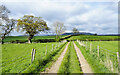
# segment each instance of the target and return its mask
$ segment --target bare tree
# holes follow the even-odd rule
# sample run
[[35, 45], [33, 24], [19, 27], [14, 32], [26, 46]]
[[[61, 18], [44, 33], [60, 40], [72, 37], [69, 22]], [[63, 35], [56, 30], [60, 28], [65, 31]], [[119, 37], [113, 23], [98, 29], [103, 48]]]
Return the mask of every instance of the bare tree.
[[9, 13], [11, 12], [3, 5], [1, 5], [0, 8], [0, 32], [1, 44], [5, 43], [2, 41], [5, 39], [6, 35], [8, 35], [13, 29], [15, 25], [15, 20], [13, 19], [9, 19], [8, 14]]
[[60, 39], [60, 35], [65, 32], [65, 28], [64, 23], [57, 21], [53, 23], [54, 28], [56, 35], [56, 41], [59, 41]]
[[73, 28], [73, 32], [74, 34], [79, 33], [79, 30], [77, 28]]

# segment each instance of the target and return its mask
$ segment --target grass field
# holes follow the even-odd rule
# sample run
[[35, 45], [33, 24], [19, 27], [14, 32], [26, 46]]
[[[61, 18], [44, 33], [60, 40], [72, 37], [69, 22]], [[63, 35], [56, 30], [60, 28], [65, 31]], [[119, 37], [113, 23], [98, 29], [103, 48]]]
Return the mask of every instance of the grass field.
[[79, 62], [77, 56], [76, 51], [75, 51], [73, 43], [71, 42], [68, 47], [67, 51], [62, 61], [62, 63], [59, 69], [58, 73], [82, 73]]
[[[78, 47], [79, 47], [82, 52], [82, 53], [92, 68], [95, 73], [117, 73], [118, 71], [118, 60], [117, 62], [118, 58], [117, 60], [118, 45], [118, 41], [90, 41], [92, 42], [88, 41], [87, 43], [85, 42], [81, 42], [86, 45], [84, 46], [86, 47], [82, 46], [79, 46], [81, 45], [77, 42], [75, 42]], [[98, 50], [97, 46], [99, 46], [99, 55], [98, 57], [98, 52], [97, 48]], [[91, 45], [91, 52], [90, 49], [90, 43]]]
[[[60, 55], [64, 49], [66, 45], [66, 43], [52, 42], [51, 43], [47, 42], [48, 43], [35, 43], [27, 44], [29, 43], [19, 44], [5, 44], [1, 45], [2, 47], [2, 62], [0, 62], [0, 67], [3, 67], [0, 70], [0, 71], [2, 70], [2, 73], [39, 73], [45, 70], [45, 68], [51, 67], [51, 66], [57, 59]], [[78, 36], [73, 36], [67, 39], [68, 40], [85, 40], [87, 39], [88, 41], [75, 41], [75, 44], [78, 46], [85, 58], [87, 60], [91, 67], [95, 74], [96, 73], [117, 73], [118, 71], [118, 63], [117, 59], [118, 45], [118, 41], [89, 41], [90, 40], [113, 40], [118, 39], [118, 36], [93, 36], [85, 35], [82, 35]], [[78, 60], [74, 46], [72, 42], [69, 43], [67, 51], [62, 61], [62, 63], [59, 69], [58, 73], [82, 73], [80, 66], [80, 64]], [[27, 40], [27, 37], [21, 36], [17, 37], [13, 36], [15, 37], [7, 37], [4, 41], [9, 42], [7, 41], [16, 40]], [[36, 36], [31, 40], [44, 39], [55, 39], [55, 36]], [[33, 48], [36, 49], [35, 59], [33, 63], [31, 65], [31, 52]], [[79, 43], [85, 44], [82, 46]], [[62, 36], [60, 37], [64, 37], [66, 36]]]
[[[76, 39], [81, 40], [97, 40], [95, 41], [102, 40], [112, 40], [110, 41], [114, 40], [118, 40], [118, 36], [101, 36], [87, 35], [80, 35], [78, 36], [73, 36], [67, 39], [68, 40], [78, 40]], [[28, 36], [7, 36], [4, 40], [4, 42], [10, 42], [18, 40], [22, 41], [26, 41], [27, 43], [27, 40]], [[55, 36], [34, 36], [32, 40], [33, 42], [40, 39], [51, 39], [55, 40]], [[63, 38], [67, 36], [68, 35], [61, 35], [60, 38]]]
[[[4, 42], [9, 42], [19, 40], [24, 40], [25, 41], [26, 40], [27, 41], [28, 36], [7, 36], [4, 40]], [[42, 39], [55, 39], [56, 36], [34, 36], [32, 40], [32, 41]], [[60, 36], [60, 38], [62, 38], [66, 36], [67, 35], [64, 35]]]
[[73, 36], [67, 39], [70, 40], [78, 40], [76, 39], [81, 40], [85, 40], [83, 41], [88, 40], [97, 40], [95, 41], [100, 40], [117, 40], [118, 38], [118, 36], [100, 36], [88, 35], [81, 35], [77, 36]]
[[[31, 72], [36, 73], [40, 71], [37, 71], [39, 66], [39, 70], [42, 69], [40, 70], [45, 70], [43, 69], [46, 64], [51, 61], [53, 61], [49, 59], [51, 59], [56, 55], [57, 55], [60, 50], [62, 49], [65, 44], [66, 43], [35, 43], [37, 44], [33, 43], [35, 44], [6, 44], [2, 45], [2, 64], [0, 63], [1, 68], [2, 66], [2, 72], [5, 73], [29, 73]], [[35, 61], [31, 64], [31, 54], [32, 48], [36, 49]], [[53, 46], [53, 51], [52, 49]], [[45, 54], [46, 52], [46, 56]]]

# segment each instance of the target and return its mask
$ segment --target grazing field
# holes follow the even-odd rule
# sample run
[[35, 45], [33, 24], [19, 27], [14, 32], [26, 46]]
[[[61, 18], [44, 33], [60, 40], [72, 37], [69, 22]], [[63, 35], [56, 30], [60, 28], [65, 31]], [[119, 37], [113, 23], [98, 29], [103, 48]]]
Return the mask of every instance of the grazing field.
[[96, 73], [117, 73], [118, 71], [118, 60], [117, 56], [118, 48], [118, 41], [79, 41], [74, 43], [76, 43], [76, 44], [80, 49], [82, 53], [92, 68], [95, 74]]
[[80, 66], [80, 64], [77, 57], [76, 51], [75, 51], [73, 43], [71, 42], [68, 47], [67, 51], [64, 57], [61, 65], [59, 69], [58, 73], [82, 73]]
[[[2, 67], [2, 73], [37, 73], [44, 70], [45, 69], [45, 65], [49, 62], [51, 61], [55, 61], [56, 59], [51, 60], [53, 57], [61, 53], [59, 53], [62, 49], [62, 47], [63, 49], [66, 43], [35, 43], [33, 44], [6, 44], [2, 45], [2, 63], [0, 63], [0, 67]], [[36, 49], [35, 59], [31, 65], [31, 52], [33, 48]]]
[[[27, 40], [28, 36], [7, 36], [4, 40], [4, 42], [9, 42], [18, 40], [22, 41], [26, 41], [27, 43]], [[55, 39], [56, 36], [34, 36], [32, 40], [33, 41], [41, 39]], [[60, 38], [62, 38], [66, 36], [67, 35], [61, 35]]]
[[[42, 72], [46, 70], [46, 68], [50, 68], [53, 63], [54, 62], [56, 61], [59, 56], [60, 56], [66, 45], [66, 43], [53, 42], [49, 43], [34, 43], [28, 44], [30, 43], [18, 44], [5, 44], [1, 45], [2, 47], [2, 62], [0, 62], [0, 67], [2, 67], [0, 70], [3, 73], [38, 73]], [[89, 40], [94, 40], [97, 38], [98, 38], [97, 40], [103, 39], [105, 40], [109, 38], [110, 39], [117, 39], [117, 36], [111, 36], [113, 37], [107, 36], [103, 36], [105, 37], [99, 36], [100, 37], [96, 36], [82, 35], [80, 36], [73, 36], [68, 39], [69, 40], [76, 40], [75, 43], [80, 50], [91, 67], [95, 74], [96, 73], [117, 73], [118, 71], [118, 54], [117, 56], [118, 48], [118, 41], [81, 41], [77, 40], [78, 39], [83, 39], [83, 40], [87, 38]], [[61, 65], [59, 68], [58, 74], [59, 73], [82, 73], [81, 66], [78, 59], [75, 49], [75, 48], [72, 42], [70, 42], [70, 44], [68, 46], [67, 52], [66, 52]], [[36, 51], [35, 55], [35, 59], [31, 64], [31, 54], [33, 47]], [[40, 39], [45, 38], [49, 39], [53, 37], [51, 36], [46, 36], [42, 37], [38, 36], [36, 36], [33, 38]], [[9, 41], [18, 39], [18, 37], [10, 38], [12, 39], [6, 40]], [[19, 38], [19, 39], [23, 40], [26, 38], [20, 37]], [[64, 36], [63, 36], [61, 37], [66, 37]], [[15, 39], [13, 38], [17, 38]]]
[[89, 35], [81, 35], [77, 36], [73, 36], [67, 39], [70, 40], [78, 40], [76, 39], [80, 40], [84, 40], [83, 41], [87, 40], [91, 41], [89, 40], [96, 40], [94, 41], [103, 40], [118, 40], [118, 36], [101, 36]]

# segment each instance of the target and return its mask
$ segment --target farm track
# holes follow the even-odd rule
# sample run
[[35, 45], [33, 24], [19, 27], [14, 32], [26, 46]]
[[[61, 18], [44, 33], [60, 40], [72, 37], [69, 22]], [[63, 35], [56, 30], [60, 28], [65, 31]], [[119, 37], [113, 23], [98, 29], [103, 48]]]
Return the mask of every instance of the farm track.
[[[57, 62], [53, 63], [52, 67], [51, 68], [46, 70], [44, 73], [57, 73], [61, 64], [62, 61], [67, 50], [68, 46], [70, 42], [69, 41], [65, 48], [63, 52], [62, 52], [60, 56], [56, 61]], [[42, 73], [43, 73], [43, 72], [42, 71]]]
[[80, 62], [83, 73], [93, 73], [92, 69], [91, 68], [86, 60], [82, 54], [80, 50], [76, 45], [73, 41], [73, 43], [75, 48], [79, 61]]

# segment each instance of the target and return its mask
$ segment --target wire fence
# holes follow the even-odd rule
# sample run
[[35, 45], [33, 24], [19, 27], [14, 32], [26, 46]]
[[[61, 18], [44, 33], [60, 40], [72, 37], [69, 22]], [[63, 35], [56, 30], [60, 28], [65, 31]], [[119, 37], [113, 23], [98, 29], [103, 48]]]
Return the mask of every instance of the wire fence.
[[118, 72], [118, 68], [119, 54], [118, 52], [113, 52], [113, 50], [106, 49], [104, 46], [102, 46], [98, 43], [86, 41], [81, 41], [77, 40], [77, 41], [79, 44], [80, 45], [85, 48], [86, 52], [90, 52], [89, 53], [91, 56], [99, 61], [100, 61], [101, 65], [102, 64], [111, 71], [114, 72]]
[[[21, 67], [21, 64], [23, 66], [27, 66], [20, 69], [19, 68], [19, 72], [26, 70], [32, 63], [30, 63], [34, 61], [34, 60], [38, 60], [42, 59], [53, 52], [55, 52], [60, 46], [64, 45], [66, 41], [62, 41], [62, 42], [50, 44], [46, 44], [46, 45], [42, 47], [44, 48], [39, 48], [39, 51], [37, 48], [36, 53], [32, 54], [31, 51], [32, 49], [26, 52], [25, 52], [20, 56], [15, 57], [14, 59], [10, 59], [2, 62], [0, 65], [1, 69], [0, 67], [0, 72], [2, 69], [2, 73], [8, 72], [8, 71], [16, 68], [16, 69]], [[33, 60], [33, 57], [32, 56], [34, 55], [35, 56]], [[20, 66], [17, 66], [18, 65]]]

